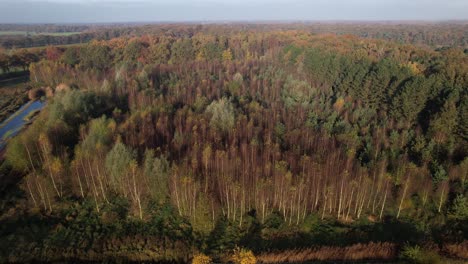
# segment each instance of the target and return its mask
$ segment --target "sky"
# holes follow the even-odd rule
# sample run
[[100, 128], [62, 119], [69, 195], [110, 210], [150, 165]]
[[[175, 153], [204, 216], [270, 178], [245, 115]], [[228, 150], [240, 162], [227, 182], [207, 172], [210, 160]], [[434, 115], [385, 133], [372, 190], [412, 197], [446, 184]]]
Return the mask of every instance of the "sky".
[[244, 21], [292, 21], [357, 20], [361, 21], [406, 20], [422, 20], [427, 21], [450, 20], [468, 20], [468, 0], [0, 0], [0, 23], [95, 23], [118, 22], [157, 22]]

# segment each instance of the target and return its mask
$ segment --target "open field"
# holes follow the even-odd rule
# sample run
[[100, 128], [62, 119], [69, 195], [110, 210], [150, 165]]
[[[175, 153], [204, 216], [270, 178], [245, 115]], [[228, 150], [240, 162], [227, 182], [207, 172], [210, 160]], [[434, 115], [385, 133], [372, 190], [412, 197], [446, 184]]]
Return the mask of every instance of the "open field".
[[10, 36], [14, 35], [27, 36], [39, 35], [56, 36], [67, 36], [82, 33], [80, 32], [37, 32], [17, 31], [0, 31], [0, 36]]

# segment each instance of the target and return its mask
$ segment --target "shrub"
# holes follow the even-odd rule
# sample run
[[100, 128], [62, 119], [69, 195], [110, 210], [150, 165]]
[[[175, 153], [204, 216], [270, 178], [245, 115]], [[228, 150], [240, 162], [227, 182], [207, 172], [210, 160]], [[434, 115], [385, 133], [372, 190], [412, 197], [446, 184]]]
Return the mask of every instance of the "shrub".
[[452, 207], [450, 216], [455, 219], [458, 220], [463, 220], [468, 219], [468, 202], [467, 198], [460, 194], [454, 199]]
[[212, 263], [212, 259], [208, 256], [203, 254], [204, 253], [199, 253], [195, 255], [192, 260], [192, 264], [208, 264]]
[[210, 234], [207, 240], [207, 245], [210, 255], [214, 256], [219, 254], [221, 255], [234, 249], [237, 244], [240, 244], [240, 240], [241, 236], [240, 231], [237, 224], [232, 224], [226, 217], [222, 217], [217, 220], [214, 228]]
[[427, 251], [421, 248], [421, 247], [417, 245], [415, 246], [405, 246], [402, 251], [401, 253], [401, 257], [411, 263], [424, 264], [435, 264], [442, 263], [440, 256], [436, 253], [432, 251]]
[[255, 264], [256, 262], [256, 258], [251, 250], [249, 250], [241, 248], [235, 248], [231, 257], [231, 261], [236, 264]]
[[269, 215], [265, 220], [264, 225], [265, 228], [277, 229], [280, 228], [284, 221], [283, 217], [279, 211], [275, 211]]

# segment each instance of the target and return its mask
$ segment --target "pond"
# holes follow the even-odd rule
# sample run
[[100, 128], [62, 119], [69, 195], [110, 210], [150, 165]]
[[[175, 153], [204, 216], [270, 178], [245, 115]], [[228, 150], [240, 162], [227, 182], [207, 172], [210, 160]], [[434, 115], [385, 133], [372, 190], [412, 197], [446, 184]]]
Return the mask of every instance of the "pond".
[[30, 117], [29, 115], [42, 109], [45, 105], [45, 101], [36, 100], [38, 101], [31, 101], [25, 104], [8, 118], [0, 124], [0, 151], [6, 145], [6, 141], [20, 132], [23, 127], [31, 121], [28, 117]]

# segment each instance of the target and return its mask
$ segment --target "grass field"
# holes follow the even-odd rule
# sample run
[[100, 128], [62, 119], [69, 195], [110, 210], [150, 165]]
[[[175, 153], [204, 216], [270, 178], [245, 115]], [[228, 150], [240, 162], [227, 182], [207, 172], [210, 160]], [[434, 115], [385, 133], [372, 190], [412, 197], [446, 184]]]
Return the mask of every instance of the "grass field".
[[37, 32], [17, 31], [0, 31], [0, 36], [9, 36], [16, 35], [14, 36], [39, 35], [58, 36], [67, 36], [82, 33], [80, 32]]
[[27, 35], [27, 32], [23, 31], [0, 31], [0, 36], [7, 35]]

